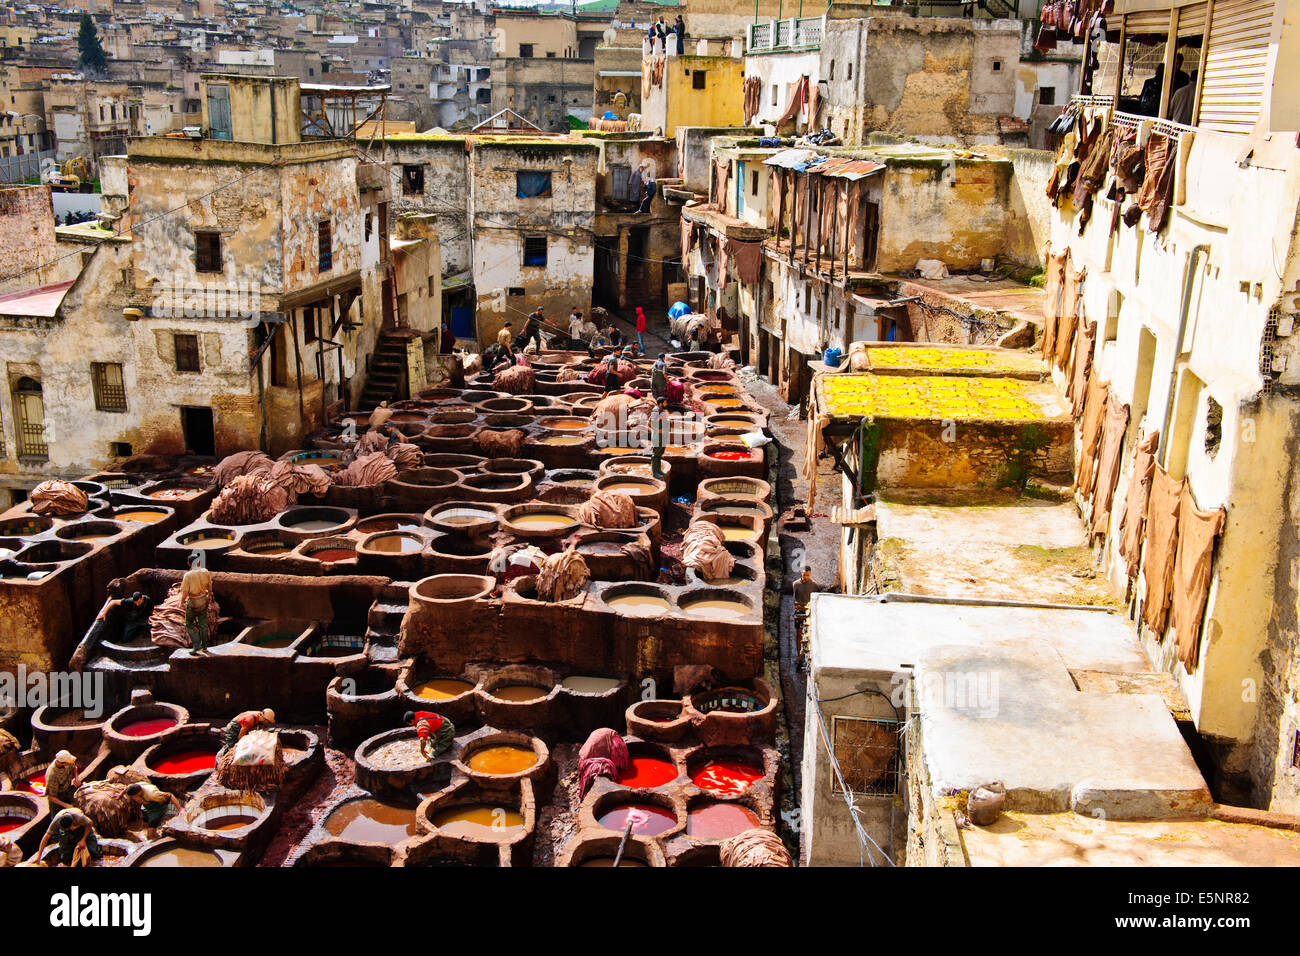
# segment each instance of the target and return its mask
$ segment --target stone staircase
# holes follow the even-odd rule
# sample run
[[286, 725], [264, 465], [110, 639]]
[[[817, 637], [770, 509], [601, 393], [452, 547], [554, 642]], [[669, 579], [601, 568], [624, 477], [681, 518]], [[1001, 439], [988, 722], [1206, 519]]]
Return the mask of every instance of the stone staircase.
[[407, 344], [410, 334], [400, 331], [387, 331], [381, 333], [371, 358], [367, 379], [358, 407], [363, 410], [371, 410], [384, 401], [391, 402], [398, 397], [405, 374]]

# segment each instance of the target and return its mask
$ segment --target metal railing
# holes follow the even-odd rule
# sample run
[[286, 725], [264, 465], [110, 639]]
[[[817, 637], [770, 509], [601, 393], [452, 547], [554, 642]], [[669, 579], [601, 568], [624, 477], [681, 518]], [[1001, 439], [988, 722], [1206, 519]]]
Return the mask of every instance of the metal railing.
[[811, 17], [809, 18], [790, 18], [751, 24], [747, 28], [747, 52], [761, 52], [780, 49], [818, 48], [824, 32], [824, 17]]

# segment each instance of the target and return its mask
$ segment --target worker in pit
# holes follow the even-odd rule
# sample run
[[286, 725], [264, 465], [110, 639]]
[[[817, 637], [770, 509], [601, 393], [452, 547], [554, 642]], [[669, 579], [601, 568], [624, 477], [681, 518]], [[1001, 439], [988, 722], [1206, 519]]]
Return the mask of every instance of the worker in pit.
[[182, 811], [182, 806], [174, 795], [162, 790], [147, 781], [129, 784], [124, 792], [130, 801], [140, 807], [146, 828], [146, 837], [151, 840], [158, 838], [158, 829], [166, 817], [169, 807], [174, 805], [178, 814]]
[[666, 396], [658, 396], [655, 409], [650, 416], [651, 446], [651, 474], [656, 479], [662, 479], [663, 475], [662, 459], [669, 441], [671, 423]]
[[53, 840], [58, 845], [57, 862], [65, 866], [86, 866], [103, 856], [103, 849], [100, 845], [91, 820], [85, 813], [73, 806], [62, 810], [54, 817], [35, 854], [37, 860], [41, 859], [47, 845]]
[[212, 576], [205, 566], [202, 552], [194, 551], [190, 559], [190, 567], [181, 580], [180, 591], [185, 607], [185, 631], [195, 654], [208, 654], [207, 645], [209, 637], [209, 605], [212, 600]]
[[428, 760], [435, 759], [447, 751], [454, 743], [455, 729], [453, 724], [448, 718], [433, 712], [425, 711], [407, 712], [404, 716], [404, 722], [416, 728], [421, 756]]
[[276, 721], [275, 713], [270, 707], [262, 710], [251, 710], [240, 713], [227, 724], [223, 730], [223, 751], [232, 747], [241, 739], [253, 730], [267, 728]]
[[45, 795], [48, 801], [65, 806], [71, 805], [77, 788], [80, 784], [75, 758], [72, 753], [66, 750], [60, 750], [46, 768], [45, 781]]

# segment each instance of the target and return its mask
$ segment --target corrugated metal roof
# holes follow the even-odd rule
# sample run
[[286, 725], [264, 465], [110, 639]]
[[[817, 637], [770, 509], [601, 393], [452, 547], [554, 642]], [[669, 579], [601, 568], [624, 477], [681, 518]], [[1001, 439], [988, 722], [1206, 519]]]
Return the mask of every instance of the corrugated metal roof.
[[859, 180], [884, 169], [884, 164], [861, 160], [824, 156], [811, 149], [792, 148], [776, 153], [765, 160], [763, 164], [799, 171], [810, 171], [819, 174], [854, 180]]
[[880, 171], [886, 168], [884, 164], [862, 160], [848, 159], [832, 159], [815, 167], [813, 171], [821, 175], [852, 180], [859, 180]]
[[818, 154], [814, 151], [809, 149], [786, 149], [771, 156], [764, 160], [764, 164], [784, 168], [794, 168], [800, 165], [805, 165], [811, 160], [816, 158]]

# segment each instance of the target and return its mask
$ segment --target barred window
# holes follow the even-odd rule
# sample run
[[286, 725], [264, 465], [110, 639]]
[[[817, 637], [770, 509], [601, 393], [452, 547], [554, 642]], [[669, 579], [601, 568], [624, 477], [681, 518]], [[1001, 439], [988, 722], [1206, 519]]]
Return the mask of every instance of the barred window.
[[332, 269], [332, 247], [331, 224], [327, 219], [318, 223], [318, 248], [319, 262], [318, 271], [323, 272]]
[[194, 334], [175, 333], [174, 338], [174, 343], [176, 370], [180, 372], [199, 372], [201, 368], [200, 364], [198, 335]]
[[[832, 718], [832, 735], [834, 754], [844, 785], [854, 793], [866, 795], [883, 795], [897, 793], [900, 760], [899, 735], [902, 723], [896, 719], [862, 718], [835, 714]], [[832, 774], [832, 792], [843, 793], [840, 776]]]
[[48, 458], [48, 448], [46, 436], [42, 388], [41, 383], [28, 377], [22, 377], [15, 385], [13, 396], [16, 418], [15, 429], [18, 454], [25, 457]]
[[127, 408], [122, 365], [117, 363], [92, 363], [92, 379], [96, 408], [103, 411], [125, 412]]
[[526, 236], [524, 240], [523, 263], [524, 267], [545, 267], [547, 263], [547, 236]]

